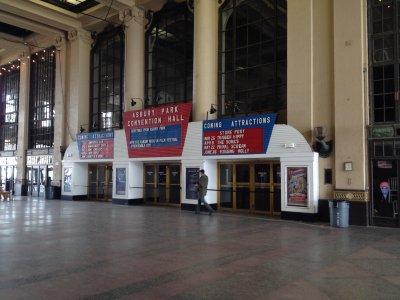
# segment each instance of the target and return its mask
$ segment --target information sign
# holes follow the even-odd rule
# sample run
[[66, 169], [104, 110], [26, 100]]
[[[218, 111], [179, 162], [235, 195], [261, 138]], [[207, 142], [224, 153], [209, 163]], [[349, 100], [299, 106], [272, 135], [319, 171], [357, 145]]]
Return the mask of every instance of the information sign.
[[79, 151], [80, 159], [106, 159], [114, 157], [114, 131], [112, 130], [110, 131], [97, 132], [87, 133], [82, 133], [77, 135], [77, 139]]
[[223, 119], [203, 121], [203, 155], [233, 155], [266, 153], [276, 116], [275, 114], [266, 114], [247, 117]]

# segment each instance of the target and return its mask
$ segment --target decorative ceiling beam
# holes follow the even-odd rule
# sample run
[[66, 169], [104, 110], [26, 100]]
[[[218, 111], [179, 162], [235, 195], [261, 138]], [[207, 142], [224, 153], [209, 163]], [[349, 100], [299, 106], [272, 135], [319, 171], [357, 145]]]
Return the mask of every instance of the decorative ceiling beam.
[[0, 11], [0, 19], [5, 23], [18, 27], [32, 31], [43, 35], [50, 36], [62, 35], [64, 32], [60, 30], [55, 29], [48, 26], [43, 25], [36, 22], [33, 22], [24, 18]]
[[0, 11], [11, 13], [18, 16], [26, 18], [51, 27], [66, 31], [73, 29], [78, 29], [82, 27], [81, 22], [77, 20], [72, 17], [66, 15], [36, 4], [32, 2], [24, 1], [20, 1], [0, 0]]
[[135, 1], [133, 0], [95, 0], [98, 2], [106, 6], [108, 6], [112, 5], [112, 9], [113, 8], [119, 11], [122, 10], [133, 7], [135, 5]]

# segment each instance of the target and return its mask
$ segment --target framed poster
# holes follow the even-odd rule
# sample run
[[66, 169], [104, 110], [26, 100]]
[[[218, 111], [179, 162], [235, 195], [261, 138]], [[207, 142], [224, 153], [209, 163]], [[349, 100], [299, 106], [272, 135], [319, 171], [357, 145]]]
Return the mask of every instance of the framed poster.
[[70, 168], [64, 168], [64, 192], [71, 192], [72, 178], [72, 168], [68, 167]]
[[297, 206], [308, 207], [308, 188], [307, 179], [308, 181], [307, 167], [287, 167], [286, 171], [287, 177], [287, 204], [290, 206]]
[[125, 195], [126, 191], [126, 168], [116, 168], [116, 194], [121, 195]]
[[198, 189], [199, 173], [200, 168], [186, 168], [186, 199], [193, 199], [197, 200], [198, 198], [198, 192], [197, 187]]

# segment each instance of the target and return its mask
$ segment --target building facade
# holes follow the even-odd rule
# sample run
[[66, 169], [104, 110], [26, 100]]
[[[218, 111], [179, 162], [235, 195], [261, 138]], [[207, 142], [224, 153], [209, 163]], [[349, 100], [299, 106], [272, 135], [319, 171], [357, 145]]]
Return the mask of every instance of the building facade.
[[398, 226], [397, 201], [399, 170], [397, 160], [399, 115], [398, 108], [398, 83], [397, 2], [389, 0], [185, 0], [45, 1], [27, 1], [15, 3], [0, 0], [1, 24], [0, 49], [1, 185], [17, 194], [71, 200], [102, 200], [120, 204], [144, 203], [175, 206], [192, 210], [197, 202], [196, 185], [198, 170], [204, 168], [210, 179], [208, 200], [216, 209], [279, 216], [286, 219], [329, 221], [328, 199], [350, 201], [350, 224]]

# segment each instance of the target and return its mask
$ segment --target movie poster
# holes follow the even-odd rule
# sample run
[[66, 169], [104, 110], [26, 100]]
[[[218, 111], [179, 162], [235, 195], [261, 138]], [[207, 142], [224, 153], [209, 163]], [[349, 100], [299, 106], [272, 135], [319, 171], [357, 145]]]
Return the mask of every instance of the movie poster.
[[116, 168], [116, 194], [121, 195], [125, 195], [126, 191], [126, 168]]
[[290, 206], [299, 206], [308, 207], [308, 201], [307, 178], [307, 167], [287, 167], [287, 196], [288, 194], [287, 204]]
[[200, 168], [186, 168], [186, 199], [198, 199], [198, 192], [197, 187], [198, 189], [199, 173]]
[[70, 192], [72, 191], [71, 187], [72, 183], [72, 168], [64, 168], [64, 192]]

